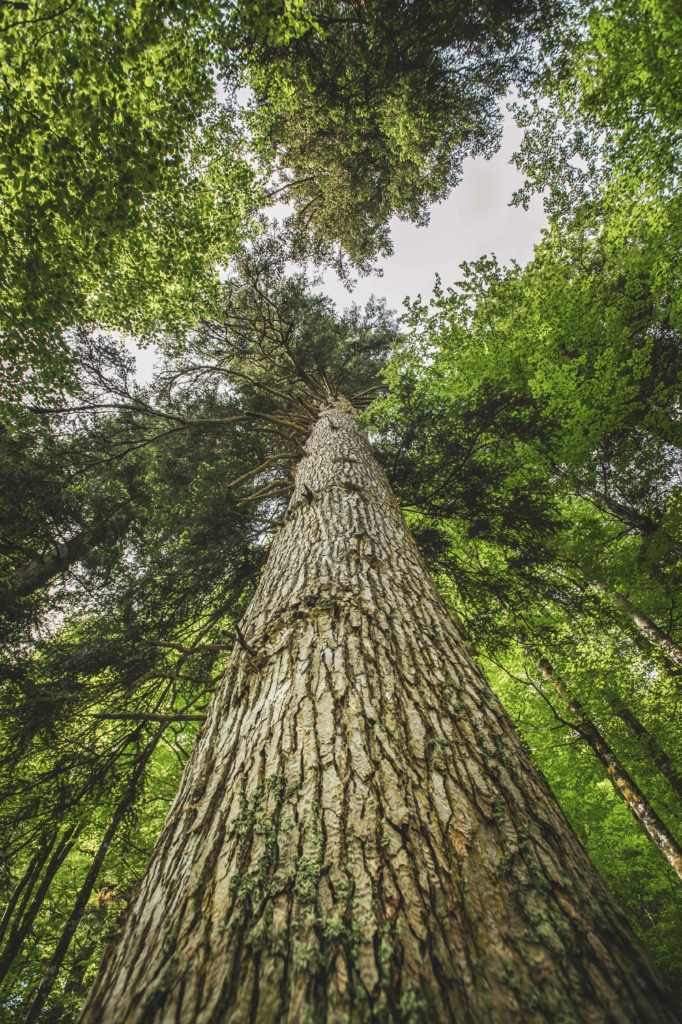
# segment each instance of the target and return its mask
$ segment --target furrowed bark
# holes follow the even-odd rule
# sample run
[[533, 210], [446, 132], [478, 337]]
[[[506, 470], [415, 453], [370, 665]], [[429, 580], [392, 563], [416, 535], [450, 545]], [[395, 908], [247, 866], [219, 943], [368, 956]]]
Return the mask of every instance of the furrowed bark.
[[682, 882], [682, 849], [608, 744], [595, 723], [587, 716], [580, 702], [569, 694], [561, 681], [557, 678], [551, 665], [546, 659], [542, 659], [539, 668], [544, 677], [552, 683], [553, 687], [574, 719], [576, 729], [587, 742], [595, 755], [602, 764], [615, 790], [620, 794], [631, 813], [644, 827], [650, 837], [659, 848]]
[[5, 946], [0, 957], [0, 983], [4, 980], [14, 961], [19, 954], [45, 899], [50, 886], [57, 872], [73, 847], [78, 829], [76, 825], [68, 829], [50, 859], [33, 898], [25, 913], [18, 916], [9, 932]]
[[131, 780], [113, 815], [94, 857], [85, 879], [77, 895], [76, 900], [41, 980], [22, 1024], [34, 1024], [38, 1017], [52, 989], [98, 878], [111, 843], [125, 815], [134, 801], [140, 779], [166, 727], [165, 725], [158, 729], [137, 761]]
[[81, 1024], [507, 1024], [670, 1024], [681, 1019], [676, 1004], [587, 857], [540, 774], [533, 768], [501, 706], [467, 651], [420, 557], [392, 493], [344, 399], [321, 411], [297, 471], [294, 495], [241, 630], [256, 656], [236, 645], [223, 683], [211, 704], [178, 793], [118, 941], [108, 952], [81, 1016]]
[[682, 776], [667, 753], [639, 719], [617, 696], [610, 700], [610, 704], [614, 712], [624, 723], [632, 735], [641, 745], [662, 774], [667, 780], [678, 796], [682, 801]]
[[661, 648], [668, 658], [682, 667], [682, 647], [673, 640], [643, 613], [632, 605], [625, 596], [615, 591], [610, 590], [604, 583], [595, 582], [595, 586], [603, 593], [619, 608], [624, 612], [644, 635], [654, 644]]

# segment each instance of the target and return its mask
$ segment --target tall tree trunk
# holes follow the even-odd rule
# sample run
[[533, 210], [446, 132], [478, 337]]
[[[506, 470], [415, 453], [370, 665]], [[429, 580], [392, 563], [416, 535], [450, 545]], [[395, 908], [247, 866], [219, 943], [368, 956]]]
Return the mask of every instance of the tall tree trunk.
[[603, 593], [619, 608], [624, 612], [644, 635], [648, 638], [651, 643], [656, 645], [664, 652], [666, 656], [678, 665], [682, 667], [682, 647], [673, 640], [640, 610], [633, 606], [625, 596], [616, 591], [612, 591], [604, 584], [600, 582], [595, 582], [595, 586]]
[[682, 882], [682, 849], [608, 744], [595, 723], [588, 717], [579, 701], [568, 693], [563, 683], [557, 678], [551, 665], [546, 659], [542, 659], [539, 666], [544, 677], [551, 682], [555, 690], [572, 716], [577, 730], [586, 741], [606, 771], [613, 786], [623, 799], [630, 812], [644, 827]]
[[45, 899], [50, 886], [58, 870], [66, 859], [74, 844], [78, 830], [78, 826], [71, 826], [65, 834], [51, 857], [33, 898], [25, 913], [18, 916], [9, 932], [6, 943], [0, 956], [0, 983], [4, 980], [14, 961], [19, 954]]
[[630, 732], [640, 744], [674, 790], [678, 797], [682, 800], [682, 775], [668, 754], [660, 745], [654, 736], [650, 733], [646, 727], [618, 696], [614, 695], [608, 702], [614, 712], [624, 723]]
[[111, 843], [125, 815], [134, 802], [139, 781], [167, 725], [167, 722], [158, 729], [137, 760], [131, 779], [113, 815], [96, 852], [85, 879], [78, 893], [72, 910], [63, 928], [55, 948], [24, 1019], [23, 1024], [34, 1024], [50, 994], [98, 878]]
[[297, 471], [294, 494], [256, 595], [240, 626], [255, 655], [236, 647], [121, 935], [106, 956], [81, 1016], [81, 1024], [306, 1024], [385, 1021], [406, 1024], [537, 1024], [558, 1021], [661, 1024], [682, 1020], [672, 998], [585, 854], [545, 783], [528, 759], [506, 714], [468, 653], [419, 556], [386, 480], [344, 399], [321, 411]]

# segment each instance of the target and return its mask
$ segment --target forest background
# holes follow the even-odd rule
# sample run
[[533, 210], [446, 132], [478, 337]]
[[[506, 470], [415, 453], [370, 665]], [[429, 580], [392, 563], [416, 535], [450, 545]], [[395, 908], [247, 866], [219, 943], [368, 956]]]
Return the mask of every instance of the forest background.
[[[682, 625], [679, 612], [681, 503], [680, 334], [682, 16], [673, 0], [624, 0], [611, 4], [311, 4], [55, 3], [33, 0], [1, 7], [0, 271], [3, 289], [0, 556], [2, 571], [2, 887], [0, 1020], [74, 1021], [160, 829], [212, 692], [220, 677], [289, 496], [301, 400], [277, 394], [265, 352], [260, 367], [245, 359], [255, 337], [283, 344], [298, 372], [366, 382], [361, 415], [435, 581], [582, 842], [652, 955], [680, 990], [682, 942]], [[542, 192], [550, 225], [528, 266], [502, 268], [489, 256], [462, 267], [462, 279], [407, 307], [399, 320], [379, 303], [340, 312], [321, 294], [316, 274], [332, 268], [347, 281], [390, 251], [390, 217], [418, 222], [458, 184], [467, 155], [492, 155], [500, 141], [500, 100], [513, 86], [524, 139], [516, 160], [526, 180], [516, 203]], [[154, 380], [141, 385], [120, 338], [155, 344], [162, 356]], [[284, 227], [265, 222], [262, 212], [284, 198], [294, 210]]]

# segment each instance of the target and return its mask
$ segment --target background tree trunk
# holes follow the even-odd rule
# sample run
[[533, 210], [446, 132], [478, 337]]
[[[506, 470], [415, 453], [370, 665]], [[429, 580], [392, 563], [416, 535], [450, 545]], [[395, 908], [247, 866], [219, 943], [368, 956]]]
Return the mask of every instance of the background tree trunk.
[[32, 893], [37, 879], [56, 841], [56, 835], [44, 840], [23, 874], [12, 891], [0, 922], [0, 942], [3, 938], [11, 921], [20, 898], [23, 893], [23, 898], [18, 910], [17, 915], [20, 919]]
[[639, 609], [635, 608], [625, 596], [616, 591], [611, 590], [603, 583], [596, 581], [594, 585], [612, 601], [617, 607], [621, 609], [651, 642], [661, 648], [665, 655], [677, 665], [682, 667], [682, 647], [674, 641]]
[[552, 1022], [664, 1024], [681, 1020], [671, 995], [598, 876], [539, 773], [532, 767], [503, 709], [473, 662], [430, 579], [385, 478], [343, 399], [322, 412], [307, 445], [284, 526], [274, 542], [264, 576], [240, 628], [256, 656], [237, 645], [118, 943], [108, 951], [83, 1013], [80, 1024], [276, 1024], [332, 1024], [390, 1021], [408, 1024], [494, 1024]]
[[586, 714], [582, 705], [567, 689], [562, 681], [555, 675], [553, 667], [546, 658], [541, 658], [539, 665], [540, 672], [551, 684], [572, 717], [575, 729], [588, 744], [604, 768], [615, 790], [622, 798], [629, 811], [645, 829], [682, 882], [682, 849], [673, 835], [655, 811], [643, 792], [636, 784], [610, 746], [593, 720]]
[[678, 797], [682, 802], [682, 776], [670, 757], [646, 727], [618, 696], [615, 694], [607, 699], [613, 711], [624, 723], [633, 737], [638, 741], [674, 790]]
[[71, 826], [67, 830], [51, 857], [35, 894], [25, 913], [20, 913], [10, 929], [5, 945], [0, 956], [0, 983], [4, 980], [14, 961], [19, 954], [37, 916], [40, 911], [51, 884], [57, 872], [66, 859], [74, 844], [78, 833], [78, 826]]
[[98, 521], [78, 532], [67, 542], [55, 543], [50, 551], [20, 567], [9, 578], [5, 600], [10, 601], [29, 596], [46, 585], [59, 574], [65, 572], [73, 565], [101, 544], [117, 540], [125, 533], [132, 519], [132, 509], [127, 505], [107, 518]]

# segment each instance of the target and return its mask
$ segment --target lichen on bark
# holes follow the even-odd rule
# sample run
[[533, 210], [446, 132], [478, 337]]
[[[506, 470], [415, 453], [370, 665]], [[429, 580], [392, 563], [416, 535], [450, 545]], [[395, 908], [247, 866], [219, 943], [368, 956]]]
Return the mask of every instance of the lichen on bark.
[[469, 653], [430, 578], [386, 480], [345, 399], [322, 408], [296, 472], [296, 487], [255, 597], [240, 626], [249, 648], [236, 647], [121, 935], [107, 955], [81, 1017], [81, 1024], [501, 1024], [608, 1024], [669, 1024], [680, 1019], [673, 998], [602, 883], [543, 780], [529, 761], [505, 713]]

